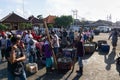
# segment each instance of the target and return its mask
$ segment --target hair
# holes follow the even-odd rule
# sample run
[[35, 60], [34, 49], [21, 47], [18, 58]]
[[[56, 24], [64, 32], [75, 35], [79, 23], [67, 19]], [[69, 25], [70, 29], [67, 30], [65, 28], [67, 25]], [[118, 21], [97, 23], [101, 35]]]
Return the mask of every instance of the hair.
[[82, 38], [81, 34], [80, 36], [79, 34], [79, 40], [83, 39]]
[[22, 39], [21, 38], [16, 36], [13, 36], [11, 39], [12, 44], [16, 44], [18, 40]]
[[8, 35], [9, 40], [10, 39], [12, 35]]
[[56, 32], [52, 31], [51, 34], [54, 35], [55, 33]]

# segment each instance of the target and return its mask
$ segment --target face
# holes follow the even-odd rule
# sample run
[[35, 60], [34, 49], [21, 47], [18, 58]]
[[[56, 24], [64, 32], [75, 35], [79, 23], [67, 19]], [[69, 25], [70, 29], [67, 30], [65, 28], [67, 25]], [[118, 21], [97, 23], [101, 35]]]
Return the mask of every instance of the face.
[[20, 44], [20, 40], [17, 40], [17, 44]]

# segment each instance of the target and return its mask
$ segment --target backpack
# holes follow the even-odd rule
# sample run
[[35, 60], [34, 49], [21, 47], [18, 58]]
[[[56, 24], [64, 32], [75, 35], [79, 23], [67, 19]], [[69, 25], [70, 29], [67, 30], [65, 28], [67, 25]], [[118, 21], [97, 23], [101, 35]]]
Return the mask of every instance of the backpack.
[[11, 40], [8, 39], [7, 42], [7, 47], [11, 46]]
[[30, 49], [29, 50], [31, 55], [37, 54], [36, 53], [36, 48], [31, 46], [30, 45]]
[[34, 43], [33, 39], [30, 39], [29, 44], [31, 45], [35, 44]]

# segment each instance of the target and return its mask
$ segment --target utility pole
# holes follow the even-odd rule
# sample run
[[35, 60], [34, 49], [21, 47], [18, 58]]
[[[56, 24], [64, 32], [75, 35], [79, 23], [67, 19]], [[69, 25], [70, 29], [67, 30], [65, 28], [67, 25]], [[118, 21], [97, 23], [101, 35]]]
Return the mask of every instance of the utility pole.
[[[78, 14], [77, 16], [78, 10], [72, 10], [73, 16], [74, 19], [77, 19], [77, 18]], [[75, 25], [75, 21], [73, 20], [73, 25]], [[76, 18], [74, 18], [74, 17], [75, 17]], [[76, 23], [76, 25], [77, 25], [77, 24]]]
[[112, 23], [112, 18], [111, 14], [109, 15], [107, 15], [107, 21], [111, 21]]
[[111, 22], [110, 28], [111, 27], [113, 26], [112, 22], [112, 18], [111, 14], [109, 15], [107, 15], [107, 21]]
[[24, 0], [23, 1], [23, 6], [22, 4], [23, 12], [23, 17], [25, 17], [24, 14]]

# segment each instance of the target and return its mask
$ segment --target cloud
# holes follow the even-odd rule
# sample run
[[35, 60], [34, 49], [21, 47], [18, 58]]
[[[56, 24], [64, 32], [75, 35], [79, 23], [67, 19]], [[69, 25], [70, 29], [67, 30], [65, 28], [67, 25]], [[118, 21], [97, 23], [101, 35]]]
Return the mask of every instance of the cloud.
[[46, 0], [46, 13], [51, 14], [58, 15], [56, 16], [65, 15], [71, 15], [72, 13], [72, 9], [74, 8], [75, 9], [73, 6], [75, 2], [74, 1], [76, 0], [72, 1], [74, 0]]
[[17, 14], [27, 19], [30, 15], [32, 15], [31, 11], [26, 10], [28, 11], [24, 11], [21, 9], [17, 8], [16, 11]]
[[[0, 14], [1, 16], [2, 15], [2, 11], [4, 10], [0, 9]], [[0, 16], [0, 17], [1, 18], [3, 17]]]
[[5, 1], [15, 3], [20, 4], [22, 4], [25, 3], [23, 4], [27, 3], [28, 0], [7, 0]]
[[[80, 19], [84, 17], [84, 18], [89, 19], [94, 19], [92, 20], [101, 19], [106, 19], [106, 16], [110, 14], [112, 14], [113, 18], [118, 18], [120, 17], [119, 12], [120, 14], [120, 0], [2, 0], [0, 1], [4, 2], [0, 5], [1, 7], [1, 9], [3, 9], [1, 14], [2, 14], [6, 15], [5, 14], [10, 12], [13, 11], [14, 11], [23, 16], [23, 1], [24, 1], [24, 15], [25, 17], [31, 15], [37, 15], [42, 14], [44, 17], [50, 15], [54, 15], [58, 16], [65, 15], [73, 15], [72, 10], [78, 10], [78, 16], [80, 16]], [[3, 4], [6, 3], [6, 5]], [[8, 7], [10, 8], [5, 8]]]
[[22, 10], [18, 8], [17, 10], [16, 8], [16, 12], [21, 15], [23, 15], [23, 10]]
[[30, 11], [28, 10], [24, 12], [24, 17], [27, 18], [32, 15], [34, 14]]
[[24, 0], [13, 0], [14, 2], [22, 4]]
[[4, 10], [0, 9], [0, 13]]

